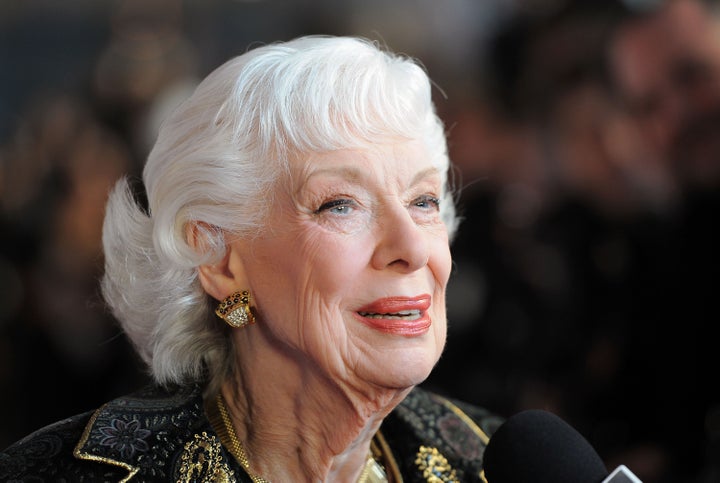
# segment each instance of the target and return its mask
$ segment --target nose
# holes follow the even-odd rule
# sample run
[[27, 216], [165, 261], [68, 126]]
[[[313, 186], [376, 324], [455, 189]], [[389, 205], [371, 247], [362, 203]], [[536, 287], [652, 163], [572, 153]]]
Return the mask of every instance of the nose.
[[371, 263], [375, 269], [380, 270], [390, 269], [402, 273], [411, 273], [427, 265], [429, 258], [429, 244], [422, 227], [417, 224], [406, 207], [399, 204], [384, 212], [378, 219], [376, 228], [377, 242]]

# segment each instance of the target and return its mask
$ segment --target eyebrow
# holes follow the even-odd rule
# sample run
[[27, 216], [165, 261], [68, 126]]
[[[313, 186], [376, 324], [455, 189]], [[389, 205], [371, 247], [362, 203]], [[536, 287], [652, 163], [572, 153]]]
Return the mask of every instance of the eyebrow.
[[[321, 168], [309, 174], [306, 178], [304, 184], [306, 184], [312, 177], [323, 174], [338, 175], [345, 177], [353, 181], [361, 181], [365, 176], [365, 170], [359, 168], [355, 166], [333, 166], [329, 167]], [[431, 176], [440, 175], [440, 170], [435, 167], [429, 167], [415, 174], [412, 179], [410, 185], [414, 185]]]
[[413, 177], [411, 185], [417, 184], [421, 181], [429, 177], [434, 176], [441, 176], [440, 170], [435, 167], [429, 167], [419, 172]]
[[305, 179], [305, 183], [315, 176], [322, 175], [333, 175], [340, 176], [344, 178], [348, 178], [354, 181], [362, 179], [365, 174], [363, 170], [355, 166], [330, 166], [318, 169], [308, 174]]

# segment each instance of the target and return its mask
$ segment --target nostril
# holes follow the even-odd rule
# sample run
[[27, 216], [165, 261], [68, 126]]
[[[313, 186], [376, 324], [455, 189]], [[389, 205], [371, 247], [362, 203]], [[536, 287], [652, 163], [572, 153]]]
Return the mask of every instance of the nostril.
[[409, 262], [403, 259], [397, 259], [389, 263], [389, 266], [404, 267], [405, 267], [409, 266]]

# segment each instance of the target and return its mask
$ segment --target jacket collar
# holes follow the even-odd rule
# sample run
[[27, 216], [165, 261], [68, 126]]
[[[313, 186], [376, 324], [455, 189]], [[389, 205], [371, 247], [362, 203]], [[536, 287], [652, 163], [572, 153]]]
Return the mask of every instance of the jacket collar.
[[[206, 471], [218, 471], [230, 476], [234, 473], [230, 468], [225, 454], [204, 413], [201, 386], [193, 386], [169, 388], [150, 387], [134, 394], [116, 399], [99, 408], [92, 416], [74, 450], [74, 456], [79, 459], [93, 461], [114, 466], [127, 471], [127, 475], [120, 481], [127, 482], [138, 474], [148, 479], [167, 480], [185, 476], [188, 481]], [[199, 453], [203, 453], [207, 469], [187, 463]]]

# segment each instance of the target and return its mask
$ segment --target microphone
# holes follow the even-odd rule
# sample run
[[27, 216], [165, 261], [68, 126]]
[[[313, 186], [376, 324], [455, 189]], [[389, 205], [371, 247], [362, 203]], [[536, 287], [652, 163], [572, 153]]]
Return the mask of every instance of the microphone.
[[511, 417], [500, 426], [492, 436], [485, 450], [483, 467], [486, 483], [643, 483], [626, 467], [622, 464], [609, 475], [603, 461], [587, 440], [574, 428], [557, 416], [549, 412], [540, 410], [525, 410]]

